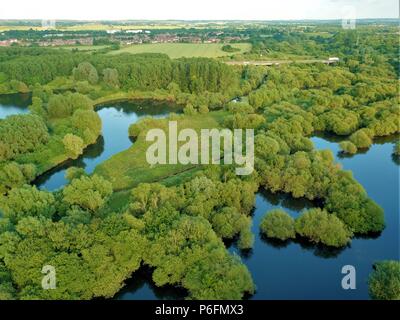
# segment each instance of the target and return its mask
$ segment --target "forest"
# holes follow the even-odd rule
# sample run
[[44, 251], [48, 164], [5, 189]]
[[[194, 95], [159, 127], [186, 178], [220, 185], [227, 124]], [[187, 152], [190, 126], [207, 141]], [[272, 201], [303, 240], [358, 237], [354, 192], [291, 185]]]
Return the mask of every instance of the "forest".
[[[159, 287], [167, 285], [183, 288], [189, 299], [241, 299], [254, 293], [257, 289], [251, 273], [241, 259], [227, 250], [225, 241], [235, 241], [239, 250], [248, 251], [253, 247], [252, 214], [257, 190], [287, 194], [296, 199], [307, 199], [315, 205], [295, 219], [283, 210], [273, 210], [263, 217], [259, 231], [267, 237], [281, 241], [300, 238], [313, 245], [340, 248], [350, 246], [352, 239], [382, 232], [385, 227], [385, 213], [381, 206], [372, 199], [351, 172], [340, 167], [330, 150], [317, 150], [310, 138], [317, 133], [328, 133], [343, 137], [340, 147], [344, 156], [367, 150], [377, 138], [400, 133], [398, 94], [398, 46], [395, 34], [381, 34], [366, 26], [359, 33], [339, 31], [327, 38], [300, 32], [274, 32], [272, 37], [259, 37], [263, 30], [251, 32], [252, 48], [249, 57], [273, 51], [293, 55], [338, 55], [341, 61], [335, 65], [293, 63], [270, 67], [225, 64], [222, 59], [192, 58], [171, 59], [163, 54], [128, 54], [86, 53], [30, 47], [0, 48], [0, 93], [30, 93], [32, 98], [28, 114], [13, 115], [0, 120], [0, 299], [74, 299], [113, 298], [142, 265], [151, 267], [154, 284]], [[164, 126], [167, 120], [175, 120], [182, 125], [189, 123], [199, 129], [214, 121], [215, 126], [233, 129], [250, 128], [255, 130], [255, 170], [250, 176], [236, 176], [233, 166], [199, 165], [195, 168], [149, 168], [127, 158], [139, 157], [145, 133], [150, 128]], [[135, 139], [130, 148], [106, 160], [90, 175], [80, 168], [71, 167], [67, 171], [67, 186], [52, 192], [39, 189], [33, 184], [35, 178], [70, 159], [77, 159], [87, 147], [94, 144], [102, 133], [102, 123], [96, 108], [110, 101], [144, 99], [168, 101], [178, 105], [183, 112], [169, 114], [165, 119], [145, 118], [131, 126], [126, 134]], [[398, 262], [378, 262], [369, 280], [371, 297], [377, 299], [398, 299], [400, 294]], [[57, 290], [41, 290], [42, 266], [48, 264], [57, 266]], [[381, 288], [391, 281], [390, 292]], [[393, 152], [399, 155], [398, 142]], [[146, 176], [155, 178], [149, 181], [140, 178]]]

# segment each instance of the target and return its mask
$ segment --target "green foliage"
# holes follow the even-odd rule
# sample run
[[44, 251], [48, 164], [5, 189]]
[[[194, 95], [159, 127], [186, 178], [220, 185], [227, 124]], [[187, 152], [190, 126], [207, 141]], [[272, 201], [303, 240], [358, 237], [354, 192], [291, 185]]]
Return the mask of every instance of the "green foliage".
[[237, 52], [242, 51], [238, 48], [232, 47], [232, 46], [228, 44], [223, 46], [222, 46], [221, 50], [227, 52], [231, 53], [233, 52]]
[[97, 210], [102, 207], [112, 193], [112, 187], [110, 183], [103, 178], [97, 175], [90, 176], [92, 177], [82, 176], [77, 179], [73, 179], [70, 184], [66, 186], [63, 190], [64, 201], [70, 205], [78, 205], [83, 209], [87, 209], [93, 212]]
[[103, 80], [106, 85], [113, 88], [118, 88], [119, 86], [119, 78], [118, 71], [115, 69], [107, 68], [102, 71], [103, 76]]
[[92, 144], [96, 141], [98, 136], [100, 135], [102, 126], [100, 117], [95, 111], [91, 110], [87, 110], [78, 109], [74, 113], [71, 119], [72, 126], [76, 129], [80, 136], [84, 138], [85, 144]]
[[85, 96], [78, 93], [69, 93], [62, 95], [54, 95], [50, 97], [47, 109], [48, 113], [51, 118], [59, 118], [68, 117], [74, 114], [75, 111], [80, 109], [87, 110], [92, 110], [92, 101]]
[[84, 147], [84, 143], [82, 139], [79, 137], [75, 135], [71, 134], [66, 134], [63, 139], [63, 142], [65, 150], [69, 157], [73, 159], [77, 159], [83, 152]]
[[184, 110], [184, 114], [190, 116], [195, 115], [197, 111], [195, 109], [191, 103], [189, 103], [185, 106]]
[[10, 160], [21, 154], [33, 151], [44, 144], [49, 141], [49, 136], [47, 128], [42, 118], [36, 115], [12, 115], [3, 120], [0, 120], [0, 160]]
[[341, 151], [344, 153], [350, 154], [354, 154], [357, 153], [357, 147], [350, 141], [342, 141], [340, 144]]
[[326, 198], [325, 208], [331, 212], [333, 212], [355, 233], [365, 234], [371, 232], [381, 232], [385, 227], [383, 209], [372, 200], [368, 198], [365, 191], [362, 186], [355, 182], [350, 172], [341, 172], [335, 181], [333, 181], [329, 187], [328, 194]]
[[352, 134], [350, 137], [350, 141], [358, 148], [368, 148], [371, 146], [372, 142], [371, 136], [372, 138], [373, 136], [373, 132], [370, 131], [372, 130], [366, 129], [360, 129]]
[[372, 299], [379, 300], [400, 300], [400, 261], [382, 261], [374, 264], [374, 271], [370, 275], [368, 281], [369, 289], [369, 293]]
[[295, 222], [293, 218], [283, 210], [279, 209], [274, 209], [276, 210], [272, 210], [263, 216], [260, 226], [260, 229], [263, 234], [270, 238], [275, 238], [283, 241], [288, 239], [295, 238], [296, 233], [295, 230]]
[[5, 191], [14, 187], [20, 187], [27, 183], [28, 183], [34, 179], [36, 175], [36, 167], [32, 164], [28, 164], [22, 165], [15, 162], [9, 162], [3, 165], [0, 169], [0, 193], [4, 193]]
[[350, 238], [352, 234], [347, 228], [343, 222], [334, 215], [328, 213], [324, 210], [317, 208], [311, 209], [303, 213], [300, 217], [296, 219], [295, 226], [296, 232], [303, 237], [307, 238], [314, 243], [321, 243], [328, 246], [336, 247], [340, 247], [344, 246], [350, 242]]
[[87, 81], [92, 85], [97, 83], [99, 78], [98, 75], [96, 68], [90, 63], [88, 62], [82, 62], [75, 68], [72, 71], [74, 79], [77, 81]]
[[86, 174], [85, 170], [83, 168], [75, 167], [70, 167], [66, 170], [65, 177], [65, 178], [71, 182], [73, 179], [77, 179]]
[[34, 186], [27, 186], [20, 188], [15, 188], [10, 191], [7, 196], [0, 196], [0, 207], [5, 217], [10, 219], [11, 221], [15, 222], [25, 217], [44, 217], [51, 218], [55, 211], [55, 199], [52, 193], [40, 191]]

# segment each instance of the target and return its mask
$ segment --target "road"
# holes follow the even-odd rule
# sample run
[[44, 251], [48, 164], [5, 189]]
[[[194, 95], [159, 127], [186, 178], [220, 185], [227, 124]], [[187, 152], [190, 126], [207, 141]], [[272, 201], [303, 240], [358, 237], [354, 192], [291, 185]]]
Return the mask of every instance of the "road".
[[317, 59], [310, 59], [306, 60], [270, 60], [250, 61], [226, 61], [225, 63], [229, 65], [245, 65], [266, 66], [270, 66], [284, 64], [296, 63], [309, 64], [318, 63], [331, 64], [336, 62], [334, 61], [325, 60]]

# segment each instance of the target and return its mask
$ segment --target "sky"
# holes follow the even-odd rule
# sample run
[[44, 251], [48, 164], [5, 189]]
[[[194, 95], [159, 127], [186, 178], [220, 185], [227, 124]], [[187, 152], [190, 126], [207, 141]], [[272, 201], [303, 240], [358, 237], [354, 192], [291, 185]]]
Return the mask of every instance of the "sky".
[[313, 19], [341, 19], [351, 14], [358, 18], [399, 18], [399, 0], [139, 0], [114, 0], [108, 1], [98, 0], [0, 0], [0, 19], [52, 19], [91, 20], [205, 20], [290, 20]]

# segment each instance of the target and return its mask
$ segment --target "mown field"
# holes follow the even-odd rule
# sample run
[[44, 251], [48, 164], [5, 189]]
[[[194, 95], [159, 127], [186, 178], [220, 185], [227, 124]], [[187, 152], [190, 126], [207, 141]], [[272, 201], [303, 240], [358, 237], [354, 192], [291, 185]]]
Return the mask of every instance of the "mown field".
[[240, 49], [240, 51], [234, 53], [222, 51], [223, 44], [199, 44], [177, 43], [160, 43], [156, 44], [145, 44], [133, 45], [122, 48], [119, 50], [110, 52], [110, 54], [129, 53], [163, 53], [168, 55], [172, 59], [176, 58], [185, 57], [202, 57], [213, 58], [225, 56], [229, 56], [234, 54], [248, 52], [251, 48], [251, 44], [247, 43], [242, 43], [232, 44], [233, 47]]
[[[166, 181], [166, 184], [175, 184], [177, 179], [181, 178], [183, 173], [194, 169], [201, 165], [194, 165], [190, 164], [186, 165], [179, 164], [173, 165], [171, 164], [150, 166], [146, 159], [146, 152], [148, 148], [154, 142], [145, 142], [147, 130], [144, 131], [138, 137], [134, 144], [128, 149], [113, 156], [95, 168], [95, 173], [104, 177], [110, 181], [113, 185], [114, 190], [121, 190], [131, 188], [135, 186], [139, 183], [161, 181]], [[195, 130], [199, 133], [202, 128], [217, 128], [221, 127], [223, 120], [227, 113], [224, 111], [217, 111], [202, 115], [198, 114], [191, 116], [183, 116], [176, 120], [178, 124], [178, 130], [186, 128], [191, 128]], [[168, 135], [168, 118], [158, 120], [157, 127], [165, 129]]]

